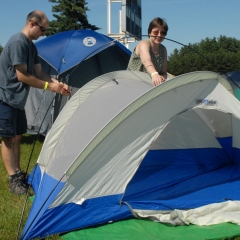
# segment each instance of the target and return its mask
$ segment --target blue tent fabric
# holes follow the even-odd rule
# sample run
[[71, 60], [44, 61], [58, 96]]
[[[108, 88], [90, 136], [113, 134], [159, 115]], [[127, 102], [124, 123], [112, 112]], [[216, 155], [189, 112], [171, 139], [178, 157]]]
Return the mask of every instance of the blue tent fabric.
[[[28, 240], [36, 236], [44, 236], [47, 231], [48, 235], [66, 232], [81, 228], [97, 225], [105, 222], [109, 222], [121, 219], [125, 219], [133, 215], [127, 205], [119, 205], [122, 195], [123, 194], [114, 195], [109, 198], [109, 196], [101, 197], [87, 200], [82, 205], [71, 203], [53, 208], [47, 209], [49, 205], [64, 185], [64, 183], [57, 181], [45, 174], [44, 179], [43, 189], [40, 189], [41, 197], [34, 200], [31, 212], [25, 225], [21, 238], [24, 239], [26, 235]], [[38, 181], [33, 180], [33, 189], [37, 189], [38, 185]], [[39, 166], [31, 172], [39, 173]], [[50, 221], [46, 224], [45, 219], [51, 219], [54, 218], [54, 222]], [[84, 219], [79, 222], [79, 219], [84, 215]], [[31, 181], [33, 176], [31, 176], [27, 181]], [[33, 224], [35, 225], [33, 229], [31, 229]], [[48, 192], [50, 188], [51, 192]], [[92, 213], [89, 216], [88, 213]]]
[[103, 50], [111, 45], [115, 44], [122, 49], [129, 55], [132, 53], [120, 43], [116, 40], [105, 35], [96, 32], [91, 30], [70, 30], [53, 35], [41, 40], [36, 43], [37, 48], [41, 58], [43, 59], [50, 65], [60, 74], [64, 73], [71, 68], [75, 66], [81, 62]]
[[230, 82], [233, 84], [231, 85], [239, 88], [240, 86], [240, 71], [231, 71], [233, 72], [228, 72], [222, 75], [224, 77], [230, 81], [228, 82]]
[[[34, 227], [34, 231], [39, 231], [36, 229], [44, 227], [41, 224], [41, 217], [45, 211], [46, 211], [49, 206], [49, 205], [62, 188], [64, 184], [50, 177], [46, 174], [44, 174], [43, 179], [44, 185], [49, 186], [49, 188], [38, 189], [39, 192], [41, 192], [41, 199], [37, 198], [35, 198], [31, 209], [32, 209], [29, 215], [28, 220], [26, 224], [23, 232], [22, 235], [23, 237], [26, 233], [27, 235], [30, 227], [31, 228], [33, 223], [34, 225], [36, 222], [40, 222]], [[31, 235], [30, 233], [29, 236]]]
[[231, 71], [233, 72], [228, 72], [222, 75], [222, 76], [228, 80], [232, 87], [234, 91], [234, 93], [237, 99], [240, 100], [240, 71]]
[[[158, 209], [163, 210], [186, 209], [199, 207], [203, 205], [222, 201], [225, 199], [240, 200], [240, 197], [236, 190], [240, 181], [239, 173], [240, 167], [240, 157], [236, 157], [234, 163], [221, 149], [193, 149], [191, 150], [175, 150], [153, 151], [149, 151], [147, 155], [144, 159], [137, 172], [127, 187], [123, 200], [125, 202], [137, 204], [137, 201], [143, 202], [145, 200], [146, 208], [148, 208], [147, 201], [154, 202], [154, 207], [159, 203]], [[225, 183], [229, 181], [236, 183], [226, 191], [222, 191], [225, 187]], [[212, 195], [212, 191], [216, 191], [216, 194], [209, 199], [207, 195]], [[234, 152], [240, 152], [239, 149], [234, 149]], [[194, 202], [189, 200], [194, 198]], [[207, 204], [205, 199], [208, 199]]]

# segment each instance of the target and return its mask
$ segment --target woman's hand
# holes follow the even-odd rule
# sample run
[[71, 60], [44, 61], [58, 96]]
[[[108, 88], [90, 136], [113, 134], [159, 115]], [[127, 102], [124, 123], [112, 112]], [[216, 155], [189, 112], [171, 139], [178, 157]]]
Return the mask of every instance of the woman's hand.
[[165, 81], [167, 79], [163, 76], [158, 74], [156, 74], [152, 76], [152, 80], [153, 86], [157, 86]]

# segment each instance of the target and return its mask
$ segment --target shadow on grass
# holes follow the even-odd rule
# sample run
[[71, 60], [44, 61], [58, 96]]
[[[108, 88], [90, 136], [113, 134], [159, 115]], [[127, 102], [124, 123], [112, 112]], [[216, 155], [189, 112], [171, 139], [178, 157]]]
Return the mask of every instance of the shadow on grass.
[[[41, 142], [39, 143], [43, 143], [45, 139], [45, 136], [41, 135], [34, 135], [24, 134], [22, 140], [21, 139], [21, 144], [25, 144], [30, 145], [34, 143], [36, 141]], [[2, 141], [2, 137], [0, 137], [0, 142]]]
[[24, 134], [22, 139], [21, 142], [23, 144], [31, 145], [32, 144], [36, 141], [40, 141], [38, 142], [43, 143], [45, 139], [45, 136], [41, 135], [34, 135]]

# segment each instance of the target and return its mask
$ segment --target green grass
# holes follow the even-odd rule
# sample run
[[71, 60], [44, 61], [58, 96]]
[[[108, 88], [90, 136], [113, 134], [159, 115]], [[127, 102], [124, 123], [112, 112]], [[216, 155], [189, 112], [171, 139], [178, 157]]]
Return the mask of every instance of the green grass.
[[[7, 173], [3, 164], [0, 156], [1, 161], [0, 168], [1, 173], [0, 180], [0, 240], [9, 240], [16, 239], [18, 232], [19, 226], [20, 228], [19, 235], [21, 235], [22, 230], [27, 218], [27, 216], [31, 207], [31, 202], [29, 198], [33, 193], [32, 190], [28, 198], [24, 195], [20, 196], [15, 196], [9, 192], [9, 181]], [[29, 162], [29, 166], [28, 173], [29, 173], [35, 165], [37, 161], [38, 156], [41, 150], [44, 139], [42, 136], [38, 137], [34, 135], [24, 135], [22, 140], [21, 149], [21, 159], [22, 169], [26, 170]], [[49, 237], [45, 239], [57, 240], [62, 239], [57, 235]], [[20, 221], [26, 200], [27, 199], [27, 202], [21, 223], [20, 225]], [[231, 237], [233, 238], [223, 239], [224, 240], [240, 240], [240, 237]]]
[[[1, 161], [0, 166], [1, 177], [0, 178], [0, 240], [9, 240], [16, 239], [18, 232], [20, 228], [19, 235], [20, 236], [28, 214], [31, 207], [31, 201], [27, 198], [26, 194], [21, 196], [17, 196], [10, 193], [9, 188], [9, 180], [8, 175], [3, 164], [1, 156], [0, 157]], [[36, 135], [24, 135], [22, 140], [21, 149], [21, 166], [24, 171], [27, 169], [29, 163], [28, 173], [30, 173], [32, 169], [35, 165], [37, 161], [38, 156], [41, 150], [44, 139], [45, 138], [41, 136], [37, 137]], [[49, 239], [61, 239], [57, 236]], [[29, 196], [33, 195], [32, 189]], [[27, 199], [26, 208], [24, 206]], [[23, 212], [23, 216], [21, 221], [22, 212]]]

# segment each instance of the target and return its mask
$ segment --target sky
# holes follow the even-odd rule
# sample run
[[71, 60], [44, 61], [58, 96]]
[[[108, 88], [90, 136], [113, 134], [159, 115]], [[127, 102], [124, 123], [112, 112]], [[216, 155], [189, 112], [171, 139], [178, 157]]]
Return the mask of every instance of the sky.
[[[231, 37], [240, 40], [240, 16], [239, 12], [240, 6], [240, 0], [142, 0], [142, 34], [147, 35], [148, 26], [151, 20], [156, 17], [164, 18], [168, 24], [169, 28], [167, 38], [171, 39], [185, 45], [197, 43], [207, 38], [218, 38], [222, 35], [227, 37]], [[1, 0], [0, 15], [0, 44], [4, 47], [10, 36], [22, 30], [24, 26], [26, 17], [30, 11], [37, 9], [42, 10], [50, 20], [54, 20], [52, 9], [53, 4], [47, 0]], [[97, 31], [107, 36], [107, 0], [86, 0], [88, 9], [87, 14], [89, 23], [102, 29]], [[121, 2], [111, 2], [111, 34], [118, 33], [119, 21], [119, 12], [121, 9]], [[162, 43], [166, 46], [169, 55], [176, 49], [180, 49], [182, 45], [166, 40]], [[128, 44], [131, 52], [138, 42]]]

